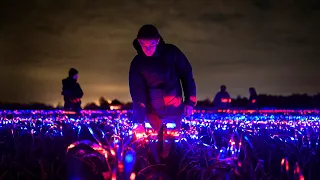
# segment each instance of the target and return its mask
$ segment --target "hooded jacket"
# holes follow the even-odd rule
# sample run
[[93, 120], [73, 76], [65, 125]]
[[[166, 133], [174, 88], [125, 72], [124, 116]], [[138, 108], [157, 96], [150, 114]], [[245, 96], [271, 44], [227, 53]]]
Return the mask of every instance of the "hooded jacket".
[[[183, 114], [183, 109], [185, 103], [186, 104], [194, 107], [196, 104], [196, 85], [193, 76], [192, 68], [186, 56], [175, 46], [171, 44], [166, 44], [161, 37], [154, 56], [147, 57], [144, 53], [137, 39], [133, 40], [133, 47], [137, 50], [137, 54], [131, 62], [129, 73], [129, 83], [130, 93], [133, 101], [134, 121], [139, 122], [144, 122], [147, 113], [151, 113], [156, 114], [161, 117], [168, 116], [178, 116]], [[184, 94], [184, 103], [183, 102], [182, 90]]]
[[81, 100], [80, 100], [83, 96], [83, 92], [79, 84], [76, 80], [75, 80], [70, 77], [67, 78], [62, 80], [62, 86], [63, 84], [62, 93], [60, 93], [64, 96], [65, 106], [65, 107], [70, 108], [74, 107], [77, 108], [79, 108], [76, 106], [80, 106], [81, 102]]
[[213, 103], [214, 103], [214, 107], [215, 105], [217, 108], [226, 109], [224, 108], [229, 108], [231, 103], [231, 99], [229, 93], [226, 91], [221, 91], [219, 92], [215, 95]]

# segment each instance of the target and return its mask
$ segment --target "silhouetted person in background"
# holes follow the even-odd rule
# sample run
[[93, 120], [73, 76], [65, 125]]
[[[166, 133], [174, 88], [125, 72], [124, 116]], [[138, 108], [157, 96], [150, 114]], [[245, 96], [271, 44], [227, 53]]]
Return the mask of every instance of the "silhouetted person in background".
[[[161, 141], [160, 138], [163, 138], [162, 134], [166, 123], [171, 122], [175, 122], [177, 130], [180, 130], [182, 117], [191, 115], [196, 104], [196, 85], [193, 76], [192, 68], [188, 60], [181, 50], [174, 45], [165, 43], [155, 26], [151, 25], [145, 25], [140, 28], [136, 39], [133, 42], [133, 47], [137, 50], [137, 54], [132, 61], [130, 66], [129, 79], [130, 92], [133, 102], [134, 120], [139, 124], [140, 130], [144, 125], [145, 118], [150, 124], [154, 130], [158, 132], [159, 136], [159, 145]], [[159, 154], [165, 159], [170, 151], [163, 150], [160, 146], [159, 150]], [[182, 91], [184, 95], [184, 103], [183, 100]]]
[[214, 106], [218, 108], [219, 109], [226, 109], [230, 108], [231, 103], [231, 99], [229, 94], [226, 90], [226, 86], [225, 85], [221, 85], [220, 88], [220, 92], [218, 92], [214, 98], [213, 102]]
[[61, 94], [64, 96], [64, 100], [65, 104], [64, 105], [64, 109], [67, 111], [73, 111], [79, 114], [81, 110], [81, 99], [83, 96], [83, 92], [79, 84], [80, 83], [77, 83], [78, 76], [78, 72], [76, 69], [72, 68], [69, 71], [69, 76], [66, 78], [62, 80], [62, 85], [63, 85]]
[[258, 108], [258, 96], [256, 91], [255, 88], [251, 87], [249, 89], [250, 98], [249, 96], [249, 109], [254, 109]]

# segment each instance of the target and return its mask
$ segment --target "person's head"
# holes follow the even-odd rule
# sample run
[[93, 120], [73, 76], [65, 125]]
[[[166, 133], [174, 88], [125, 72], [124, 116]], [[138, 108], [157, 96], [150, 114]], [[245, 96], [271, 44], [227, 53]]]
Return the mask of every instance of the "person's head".
[[257, 94], [255, 88], [251, 87], [250, 86], [249, 91], [250, 95], [256, 95]]
[[225, 92], [226, 90], [226, 86], [225, 85], [221, 85], [220, 88], [221, 92]]
[[160, 40], [160, 35], [157, 29], [154, 25], [150, 25], [149, 24], [142, 26], [139, 30], [137, 37], [137, 39], [140, 45], [142, 50], [146, 56], [151, 56], [155, 53], [157, 49], [157, 45], [159, 44]]
[[78, 71], [74, 68], [70, 68], [69, 73], [69, 77], [75, 80], [79, 79], [78, 78]]

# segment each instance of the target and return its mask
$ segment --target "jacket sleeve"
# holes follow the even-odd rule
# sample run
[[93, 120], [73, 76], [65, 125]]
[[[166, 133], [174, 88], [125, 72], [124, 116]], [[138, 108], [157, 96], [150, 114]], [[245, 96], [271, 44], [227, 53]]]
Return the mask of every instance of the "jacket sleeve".
[[140, 71], [136, 61], [134, 59], [131, 63], [129, 73], [129, 85], [130, 93], [133, 103], [133, 121], [137, 123], [142, 123], [145, 121], [146, 117], [146, 103], [147, 95], [147, 86], [144, 78]]
[[77, 85], [76, 92], [76, 98], [82, 98], [83, 96], [83, 92], [81, 86], [80, 87], [79, 83], [75, 84]]
[[230, 99], [231, 98], [229, 93], [227, 91], [226, 96], [226, 98]]
[[215, 95], [213, 102], [213, 105], [216, 106], [218, 106], [221, 102], [221, 96], [219, 92]]
[[196, 92], [196, 84], [194, 79], [193, 74], [192, 68], [190, 63], [186, 57], [181, 50], [174, 46], [175, 56], [175, 65], [179, 75], [181, 81], [184, 94], [184, 103], [191, 106], [195, 107], [197, 103]]
[[63, 79], [62, 81], [62, 93], [61, 93], [64, 97], [68, 98], [72, 98], [72, 91], [67, 87], [68, 85]]

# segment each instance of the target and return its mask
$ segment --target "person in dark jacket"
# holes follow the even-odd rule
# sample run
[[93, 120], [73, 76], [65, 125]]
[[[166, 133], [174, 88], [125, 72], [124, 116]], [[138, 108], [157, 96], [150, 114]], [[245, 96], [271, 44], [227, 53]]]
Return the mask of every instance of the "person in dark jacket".
[[72, 68], [69, 71], [69, 76], [66, 78], [62, 80], [62, 93], [61, 93], [64, 97], [64, 103], [65, 101], [64, 108], [65, 110], [69, 111], [73, 111], [77, 113], [80, 113], [81, 109], [81, 99], [83, 96], [83, 92], [79, 84], [80, 83], [77, 83], [78, 76], [78, 72], [76, 69]]
[[215, 96], [213, 102], [214, 106], [218, 108], [219, 109], [226, 109], [230, 108], [231, 104], [231, 99], [229, 94], [226, 90], [226, 86], [225, 85], [221, 85], [220, 90]]
[[131, 62], [129, 73], [129, 86], [133, 104], [133, 119], [141, 127], [145, 121], [149, 122], [153, 129], [161, 134], [163, 128], [165, 128], [164, 124], [171, 122], [175, 122], [177, 130], [180, 130], [182, 117], [191, 115], [196, 104], [196, 85], [193, 76], [192, 68], [188, 60], [181, 50], [174, 45], [165, 43], [163, 39], [160, 35], [156, 27], [152, 25], [145, 25], [140, 28], [137, 37], [133, 42], [133, 45], [137, 52], [137, 54]]
[[258, 96], [256, 91], [255, 88], [251, 87], [249, 89], [250, 98], [249, 96], [249, 109], [254, 109], [258, 108]]

